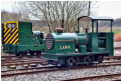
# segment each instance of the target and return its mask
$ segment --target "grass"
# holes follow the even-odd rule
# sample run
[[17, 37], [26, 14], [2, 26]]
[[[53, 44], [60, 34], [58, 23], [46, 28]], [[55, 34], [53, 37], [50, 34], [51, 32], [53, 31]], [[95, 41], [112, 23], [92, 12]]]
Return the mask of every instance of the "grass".
[[113, 31], [115, 35], [116, 34], [121, 34], [121, 31]]
[[113, 34], [121, 34], [121, 27], [117, 27], [116, 29], [115, 26], [113, 30], [111, 30], [115, 33]]

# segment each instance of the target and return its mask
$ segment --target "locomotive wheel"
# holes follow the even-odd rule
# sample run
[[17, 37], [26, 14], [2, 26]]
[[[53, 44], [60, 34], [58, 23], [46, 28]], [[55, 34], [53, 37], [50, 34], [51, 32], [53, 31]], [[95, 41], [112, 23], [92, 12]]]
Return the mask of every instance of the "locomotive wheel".
[[18, 53], [14, 55], [19, 56], [20, 56], [20, 53]]
[[16, 56], [22, 56], [20, 57], [25, 56], [27, 55], [27, 51], [23, 51], [18, 53], [17, 52]]
[[93, 61], [94, 61], [94, 57], [92, 56], [86, 56], [85, 58], [84, 56], [83, 62], [87, 63], [85, 64], [88, 65], [92, 65]]
[[97, 59], [99, 63], [102, 63], [103, 61], [103, 56], [101, 55], [97, 57], [99, 58]]
[[26, 56], [27, 55], [27, 51], [24, 51], [20, 53], [20, 56]]
[[78, 57], [71, 57], [67, 59], [67, 66], [70, 67], [74, 67], [78, 66], [79, 61]]
[[36, 53], [34, 51], [30, 51], [30, 55], [34, 55]]
[[36, 53], [37, 57], [40, 57], [41, 53], [41, 51], [37, 51]]

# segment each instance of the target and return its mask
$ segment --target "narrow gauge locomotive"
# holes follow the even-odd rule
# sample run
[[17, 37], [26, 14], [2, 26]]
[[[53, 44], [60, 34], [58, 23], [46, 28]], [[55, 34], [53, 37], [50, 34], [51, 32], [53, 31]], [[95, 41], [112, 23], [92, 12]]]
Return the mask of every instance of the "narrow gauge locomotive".
[[44, 51], [45, 46], [45, 42], [43, 33], [34, 31], [32, 33], [32, 23], [30, 22], [24, 22], [16, 21], [12, 21], [10, 22], [6, 22], [2, 24], [2, 32], [3, 30], [2, 35], [4, 36], [2, 36], [3, 52], [10, 54], [16, 54], [17, 56], [21, 55], [25, 55], [29, 52], [32, 56], [33, 55], [36, 53], [36, 54], [40, 54], [43, 49]]
[[[47, 59], [48, 61], [48, 63], [56, 65], [60, 64], [66, 66], [72, 67], [81, 64], [91, 65], [92, 63], [97, 62], [101, 63], [103, 61], [103, 57], [106, 56], [113, 56], [113, 38], [112, 25], [113, 19], [110, 17], [98, 17], [86, 16], [82, 16], [77, 19], [78, 21], [78, 31], [75, 33], [62, 33], [62, 30], [64, 29], [57, 29], [57, 33], [49, 33], [46, 38], [45, 41], [46, 45], [44, 55], [43, 53], [43, 58]], [[100, 21], [110, 21], [111, 23], [111, 32], [98, 32], [98, 22]], [[88, 32], [86, 29], [85, 33], [80, 33], [79, 30], [79, 25], [80, 21], [90, 21], [91, 23], [92, 28], [92, 32]], [[96, 30], [94, 33], [94, 28], [96, 22]]]

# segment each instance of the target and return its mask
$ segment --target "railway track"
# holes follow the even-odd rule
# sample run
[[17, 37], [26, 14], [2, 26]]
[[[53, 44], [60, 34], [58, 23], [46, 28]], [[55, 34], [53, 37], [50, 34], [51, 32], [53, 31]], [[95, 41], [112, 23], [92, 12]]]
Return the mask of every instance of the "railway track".
[[[114, 62], [104, 62], [98, 65], [99, 64], [96, 64], [92, 66], [85, 66], [87, 67], [83, 66], [75, 68], [68, 68], [62, 67], [64, 68], [60, 67], [51, 66], [37, 67], [29, 68], [17, 69], [13, 69], [5, 70], [1, 71], [1, 77], [3, 78], [8, 77], [12, 77], [22, 75], [28, 75], [40, 73], [51, 72], [62, 71], [73, 70], [80, 69], [97, 68], [102, 67], [117, 66], [121, 66], [121, 62], [120, 59], [121, 61], [121, 56], [113, 56], [109, 57], [104, 57], [104, 60], [115, 59], [116, 59], [117, 62], [113, 61]], [[14, 56], [15, 57], [9, 56], [11, 57], [6, 57], [4, 56], [2, 60], [2, 64], [0, 65], [4, 66], [8, 66], [15, 65], [15, 66], [20, 65], [28, 64], [28, 65], [33, 63], [36, 64], [40, 64], [44, 63], [44, 62], [41, 57], [39, 58], [35, 56], [34, 58], [32, 57], [26, 57], [22, 58]], [[117, 78], [116, 80], [118, 80]], [[114, 79], [113, 81], [115, 81]], [[118, 60], [120, 61], [117, 61]]]
[[[99, 68], [99, 67], [108, 67], [108, 66], [121, 66], [121, 62], [119, 62], [118, 63], [116, 62], [116, 63], [113, 62], [113, 63], [112, 62], [109, 63], [109, 62], [105, 62], [104, 64], [101, 65], [93, 65], [93, 66], [81, 66], [81, 67], [75, 67], [75, 68], [66, 68], [66, 67], [63, 67], [63, 68], [58, 66], [58, 67], [55, 67], [55, 66], [49, 66], [49, 67], [36, 67], [36, 68], [28, 68], [28, 69], [17, 69], [17, 70], [8, 70], [8, 71], [2, 71], [1, 73], [3, 74], [1, 76], [3, 78], [3, 77], [12, 77], [12, 76], [17, 76], [17, 75], [24, 75], [24, 74], [37, 74], [37, 73], [44, 73], [44, 72], [67, 71], [67, 70], [74, 70], [74, 69], [76, 70], [76, 69], [86, 69], [87, 68], [88, 69], [88, 68]], [[16, 71], [16, 72], [12, 73], [12, 71]], [[32, 70], [32, 71], [28, 71], [28, 70]], [[36, 70], [33, 70], [33, 69], [36, 69]], [[107, 65], [106, 63], [108, 63]], [[49, 67], [51, 67], [50, 69]], [[24, 71], [23, 71], [24, 70]], [[18, 72], [17, 72], [18, 71]]]
[[[12, 60], [12, 58], [15, 62], [15, 60], [19, 60], [23, 59], [21, 60], [26, 59], [42, 59], [40, 56], [39, 58], [35, 57], [35, 56], [30, 58], [30, 57], [25, 58], [25, 57], [20, 58], [15, 56], [1, 56], [1, 61], [5, 62], [4, 61]], [[119, 58], [120, 60], [121, 56], [111, 56], [109, 57], [104, 57], [104, 59], [118, 59]]]
[[121, 56], [112, 56], [108, 57], [104, 57], [104, 60], [116, 59], [121, 60]]
[[[12, 63], [19, 62], [32, 61], [38, 61], [42, 60], [42, 57], [41, 59], [39, 58], [23, 58], [19, 59], [21, 58], [15, 58], [17, 57], [10, 59], [9, 60], [7, 56], [6, 58], [1, 58], [1, 60], [2, 64], [7, 63]], [[44, 60], [45, 59], [43, 59], [43, 60]]]
[[40, 58], [41, 56], [42, 55], [38, 56], [34, 55], [28, 56], [30, 55], [18, 56], [13, 55], [11, 56], [1, 56], [1, 58], [8, 58], [6, 59], [18, 58], [20, 59], [25, 57], [28, 58]]
[[[12, 62], [13, 61], [14, 62], [20, 60], [18, 61], [31, 60], [38, 60], [43, 59], [41, 57], [37, 58], [39, 57], [30, 57], [32, 58], [29, 57], [25, 58], [27, 57], [18, 58], [20, 57], [12, 56], [1, 56], [1, 61], [2, 63], [10, 61]], [[121, 59], [121, 56], [112, 56], [108, 57], [104, 57], [104, 60], [111, 59]]]
[[[15, 69], [3, 71], [0, 72], [6, 72], [18, 70], [27, 70], [36, 69], [45, 68], [43, 67], [34, 67], [36, 68], [32, 68], [20, 69]], [[104, 62], [100, 64], [106, 64], [110, 63], [111, 64], [116, 63], [114, 64], [119, 63], [121, 63], [121, 61], [116, 61], [112, 62], [113, 61], [109, 62]], [[98, 64], [98, 63], [97, 62], [97, 64]], [[95, 63], [95, 65], [96, 65], [96, 64]]]
[[121, 73], [118, 74], [111, 74], [107, 75], [95, 76], [86, 77], [74, 79], [62, 80], [60, 81], [78, 81], [89, 80], [93, 81], [93, 79], [97, 79], [96, 80], [98, 79], [105, 78], [111, 78], [116, 80], [111, 80], [114, 81], [121, 81], [121, 77], [120, 79], [116, 79], [114, 78], [120, 76], [121, 76]]
[[[34, 67], [34, 68], [24, 68], [24, 69], [10, 69], [10, 70], [4, 70], [4, 71], [1, 71], [2, 73], [5, 73], [5, 72], [11, 72], [11, 71], [23, 71], [23, 70], [32, 70], [32, 69], [44, 69], [44, 68], [52, 68], [53, 66], [50, 66], [50, 67]], [[111, 64], [111, 63], [113, 64], [114, 63], [116, 64], [116, 63], [121, 63], [121, 61], [116, 61], [116, 62], [103, 62], [102, 64], [107, 64], [110, 63]], [[55, 67], [55, 66], [54, 67]]]
[[17, 62], [19, 63], [13, 63], [3, 64], [0, 66], [13, 66], [22, 65], [29, 64], [27, 65], [32, 64], [40, 64], [44, 65], [48, 63], [45, 61], [31, 61], [29, 62], [23, 62], [25, 63], [19, 62], [21, 63]]
[[2, 59], [1, 62], [1, 66], [6, 66], [17, 65], [30, 64], [34, 63], [39, 64], [45, 63], [47, 61], [41, 58], [24, 58], [18, 59], [20, 58], [16, 58], [14, 59]]
[[[22, 66], [27, 65], [28, 67], [32, 64], [35, 64], [37, 67], [38, 64], [42, 65], [46, 65], [47, 63], [47, 61], [41, 58], [24, 58], [18, 59], [20, 58], [17, 58], [13, 59], [7, 59], [9, 60], [6, 59], [2, 60], [1, 65], [2, 66], [6, 66], [10, 68], [12, 67], [10, 66], [14, 66], [16, 69], [16, 66], [21, 65]], [[104, 60], [115, 59], [121, 60], [121, 56], [113, 56], [109, 57], [104, 57]], [[112, 63], [113, 63], [113, 62], [112, 61]]]
[[116, 50], [117, 49], [121, 49], [121, 47], [115, 47], [114, 49]]

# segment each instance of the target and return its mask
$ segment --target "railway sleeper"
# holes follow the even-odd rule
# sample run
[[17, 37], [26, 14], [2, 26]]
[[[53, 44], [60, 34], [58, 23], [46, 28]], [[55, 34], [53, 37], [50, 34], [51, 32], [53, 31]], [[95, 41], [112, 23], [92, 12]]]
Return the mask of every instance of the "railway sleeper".
[[16, 69], [16, 66], [14, 65], [9, 66], [10, 69]]
[[30, 67], [37, 67], [37, 64], [29, 64]]
[[23, 66], [24, 68], [28, 68], [30, 66], [28, 64], [24, 64]]
[[44, 65], [42, 66], [47, 65], [48, 65], [48, 62], [42, 62], [41, 65]]

